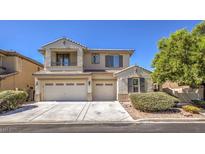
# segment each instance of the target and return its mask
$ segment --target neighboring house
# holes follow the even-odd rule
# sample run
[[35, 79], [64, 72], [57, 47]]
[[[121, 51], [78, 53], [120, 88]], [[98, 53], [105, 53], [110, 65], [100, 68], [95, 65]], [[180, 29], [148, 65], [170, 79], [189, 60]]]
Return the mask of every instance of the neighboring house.
[[149, 71], [137, 66], [133, 66], [129, 67], [130, 59], [134, 51], [133, 49], [91, 49], [78, 43], [66, 38], [62, 38], [55, 41], [45, 45], [39, 50], [44, 56], [44, 70], [34, 73], [35, 81], [35, 101], [63, 100], [90, 101], [107, 101], [111, 100], [128, 101], [128, 93], [139, 92], [145, 92], [152, 91], [152, 83]]
[[31, 75], [34, 73], [41, 70], [43, 67], [43, 65], [36, 61], [32, 59], [22, 55], [16, 52], [12, 51], [10, 51], [0, 50], [0, 91], [5, 90], [13, 90], [15, 89], [26, 90], [30, 88], [33, 88], [34, 90], [34, 77]]

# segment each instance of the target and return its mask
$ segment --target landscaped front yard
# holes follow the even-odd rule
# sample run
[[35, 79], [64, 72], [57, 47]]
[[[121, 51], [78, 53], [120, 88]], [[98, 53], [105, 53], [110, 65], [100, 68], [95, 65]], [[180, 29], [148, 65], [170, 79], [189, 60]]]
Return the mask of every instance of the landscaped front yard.
[[166, 118], [205, 118], [205, 116], [204, 116], [200, 114], [194, 114], [187, 112], [186, 113], [183, 109], [179, 108], [176, 108], [176, 112], [171, 111], [157, 112], [151, 113], [153, 112], [143, 112], [134, 108], [131, 102], [121, 102], [122, 105], [132, 117], [132, 118], [136, 120], [138, 119], [155, 118], [163, 118], [161, 119]]
[[[191, 111], [190, 112], [184, 111], [186, 110], [180, 107], [175, 107], [175, 104], [172, 103], [178, 103], [174, 101], [176, 101], [176, 98], [171, 98], [173, 97], [166, 94], [158, 93], [152, 93], [148, 94], [144, 93], [146, 94], [132, 94], [135, 96], [131, 96], [131, 98], [132, 102], [121, 102], [122, 105], [132, 117], [132, 118], [136, 120], [139, 119], [158, 118], [164, 119], [169, 118], [187, 118], [185, 119], [192, 118], [204, 118], [205, 120], [205, 116], [198, 113], [192, 113], [192, 110], [194, 111], [196, 110], [192, 109], [193, 106], [191, 106], [191, 109], [190, 108], [190, 106], [188, 106], [188, 110], [189, 108]], [[166, 100], [168, 101], [163, 101]]]
[[14, 110], [20, 107], [25, 103], [28, 96], [28, 94], [24, 91], [7, 90], [5, 91], [0, 92], [0, 113], [5, 112], [12, 110]]

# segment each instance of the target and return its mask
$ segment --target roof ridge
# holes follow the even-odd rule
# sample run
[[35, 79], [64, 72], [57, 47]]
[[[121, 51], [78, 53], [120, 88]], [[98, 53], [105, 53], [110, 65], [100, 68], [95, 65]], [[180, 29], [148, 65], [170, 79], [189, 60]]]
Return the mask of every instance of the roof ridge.
[[70, 38], [65, 37], [61, 37], [57, 39], [56, 39], [53, 41], [47, 43], [42, 46], [42, 48], [43, 48], [48, 45], [61, 40], [66, 40], [81, 46], [85, 48], [88, 48], [86, 46], [81, 44], [82, 43], [77, 42]]
[[132, 65], [125, 68], [113, 74], [117, 74], [132, 68], [135, 67], [141, 68], [142, 69], [150, 73], [153, 73], [151, 71], [140, 66], [135, 64], [136, 65]]

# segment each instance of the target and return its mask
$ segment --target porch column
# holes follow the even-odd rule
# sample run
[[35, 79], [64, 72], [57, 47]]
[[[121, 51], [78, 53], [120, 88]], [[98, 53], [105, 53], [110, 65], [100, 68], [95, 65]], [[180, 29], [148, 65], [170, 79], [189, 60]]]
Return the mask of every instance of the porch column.
[[46, 49], [45, 56], [45, 69], [46, 69], [51, 66], [51, 53], [50, 49]]
[[37, 102], [41, 100], [40, 95], [40, 85], [41, 87], [40, 82], [35, 76], [35, 93], [34, 100]]
[[87, 97], [88, 101], [92, 101], [92, 77], [90, 75], [88, 78], [88, 99]]
[[77, 66], [80, 67], [81, 67], [82, 72], [83, 70], [83, 51], [80, 47], [78, 50], [77, 48]]

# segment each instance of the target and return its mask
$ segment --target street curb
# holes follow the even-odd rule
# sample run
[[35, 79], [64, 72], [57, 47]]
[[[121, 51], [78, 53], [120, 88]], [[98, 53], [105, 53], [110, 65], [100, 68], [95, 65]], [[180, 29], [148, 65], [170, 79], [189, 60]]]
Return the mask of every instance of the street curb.
[[141, 119], [130, 121], [89, 121], [91, 122], [87, 121], [84, 122], [80, 121], [68, 122], [68, 121], [50, 122], [4, 122], [0, 123], [0, 127], [2, 125], [53, 125], [51, 124], [55, 125], [59, 124], [60, 125], [124, 125], [139, 124], [143, 124], [148, 123], [146, 124], [153, 123], [205, 123], [205, 119], [201, 118], [193, 118], [185, 119], [187, 118], [182, 119], [174, 118], [168, 118], [164, 119], [156, 118], [150, 118], [148, 119]]
[[142, 119], [134, 120], [138, 123], [202, 123], [204, 122], [205, 124], [205, 118], [180, 118], [182, 119], [176, 118], [168, 118], [164, 119], [158, 118], [150, 118], [146, 119]]

